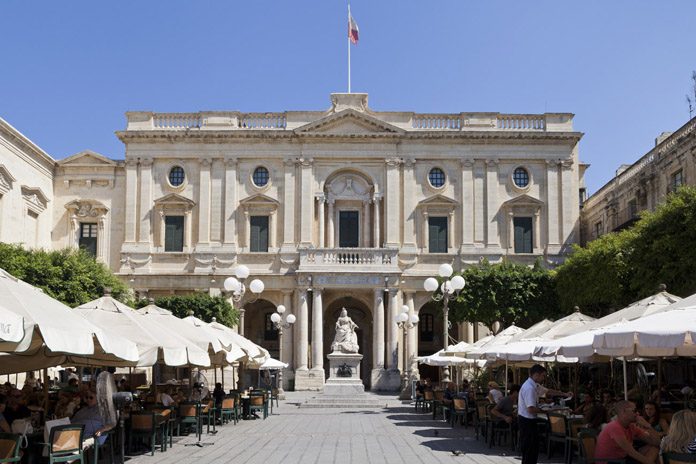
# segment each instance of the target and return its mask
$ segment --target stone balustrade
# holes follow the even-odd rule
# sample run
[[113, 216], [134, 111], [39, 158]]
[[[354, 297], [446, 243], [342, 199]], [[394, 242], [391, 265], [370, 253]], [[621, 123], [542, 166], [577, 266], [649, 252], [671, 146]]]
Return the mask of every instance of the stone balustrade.
[[450, 131], [483, 130], [547, 131], [547, 120], [546, 115], [508, 114], [486, 113], [473, 113], [471, 114], [414, 114], [411, 123], [411, 128], [418, 130], [446, 130]]
[[368, 271], [388, 268], [392, 267], [398, 270], [397, 255], [399, 250], [391, 248], [300, 248], [299, 253], [300, 263], [299, 270], [302, 271], [348, 269], [363, 270]]
[[156, 129], [180, 129], [201, 128], [201, 118], [199, 114], [195, 113], [155, 113], [152, 118], [153, 122], [153, 127]]
[[546, 119], [544, 115], [507, 114], [501, 114], [497, 116], [497, 123], [496, 127], [499, 129], [510, 130], [535, 130], [542, 131], [546, 130]]
[[242, 115], [241, 114], [239, 128], [244, 129], [286, 129], [286, 116], [282, 113], [249, 113]]

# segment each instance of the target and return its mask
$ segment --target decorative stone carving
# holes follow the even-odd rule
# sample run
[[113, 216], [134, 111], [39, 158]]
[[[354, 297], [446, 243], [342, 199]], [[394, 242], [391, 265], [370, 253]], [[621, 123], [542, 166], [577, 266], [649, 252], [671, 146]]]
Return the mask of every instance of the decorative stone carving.
[[0, 164], [0, 195], [7, 193], [12, 187], [12, 183], [16, 181], [16, 180], [5, 167], [4, 165]]
[[335, 326], [336, 332], [332, 345], [331, 345], [333, 352], [352, 353], [358, 353], [359, 347], [355, 331], [358, 327], [347, 314], [347, 310], [343, 307]]
[[48, 197], [42, 192], [40, 188], [36, 188], [23, 185], [21, 188], [23, 198], [29, 210], [37, 214], [39, 214], [44, 211], [47, 205], [48, 201]]

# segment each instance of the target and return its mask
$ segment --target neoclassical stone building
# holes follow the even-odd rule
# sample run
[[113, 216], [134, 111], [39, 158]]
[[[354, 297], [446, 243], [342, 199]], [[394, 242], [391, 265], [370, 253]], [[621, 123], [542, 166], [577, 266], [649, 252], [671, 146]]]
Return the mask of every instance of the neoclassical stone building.
[[[369, 389], [397, 389], [402, 369], [416, 372], [415, 362], [403, 367], [402, 340], [394, 320], [404, 304], [421, 317], [417, 329], [409, 331], [409, 360], [442, 348], [442, 319], [440, 308], [423, 289], [423, 281], [446, 262], [458, 269], [486, 258], [494, 262], [506, 258], [528, 264], [540, 258], [550, 267], [558, 263], [579, 234], [579, 193], [584, 187], [584, 166], [578, 160], [578, 143], [582, 134], [573, 130], [571, 114], [508, 115], [497, 113], [427, 114], [371, 111], [366, 94], [332, 94], [329, 110], [273, 113], [207, 112], [179, 114], [128, 112], [126, 129], [116, 133], [125, 146], [125, 161], [115, 161], [88, 150], [54, 163], [45, 191], [51, 236], [50, 247], [85, 246], [139, 292], [151, 296], [198, 291], [221, 294], [223, 282], [240, 263], [249, 266], [252, 278], [262, 278], [266, 288], [257, 300], [248, 291], [241, 303], [243, 317], [238, 330], [278, 355], [278, 338], [269, 316], [281, 304], [298, 317], [293, 329], [284, 331], [282, 358], [291, 365], [284, 377], [287, 388], [320, 389], [326, 376], [326, 360], [338, 314], [343, 306], [358, 325], [363, 381]], [[0, 175], [17, 188], [19, 169], [0, 151]], [[480, 334], [476, 324], [460, 324], [449, 331], [453, 338], [472, 341]], [[7, 189], [0, 200], [4, 212]]]
[[604, 234], [629, 227], [636, 222], [641, 211], [654, 211], [659, 204], [663, 203], [667, 195], [683, 185], [696, 185], [696, 118], [693, 118], [676, 131], [661, 134], [655, 141], [655, 147], [631, 165], [621, 166], [615, 177], [587, 199], [582, 208], [581, 242], [584, 244]]

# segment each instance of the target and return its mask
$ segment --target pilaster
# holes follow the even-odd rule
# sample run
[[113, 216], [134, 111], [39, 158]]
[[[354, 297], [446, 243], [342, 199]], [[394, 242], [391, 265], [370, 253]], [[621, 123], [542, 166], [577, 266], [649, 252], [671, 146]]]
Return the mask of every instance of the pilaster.
[[153, 160], [150, 158], [142, 158], [140, 161], [140, 227], [139, 242], [145, 246], [150, 247], [152, 243], [151, 228], [153, 200], [152, 195], [152, 170]]
[[312, 239], [313, 219], [314, 215], [313, 212], [314, 202], [310, 200], [313, 198], [313, 191], [312, 170], [313, 160], [301, 158], [298, 161], [300, 165], [301, 175], [301, 184], [302, 198], [306, 200], [300, 204], [301, 212], [300, 237], [300, 245], [304, 247], [309, 247], [313, 245]]
[[238, 242], [237, 237], [238, 233], [236, 223], [238, 203], [237, 202], [237, 159], [229, 157], [225, 159], [225, 183], [224, 194], [225, 198], [224, 203], [224, 245], [235, 251]]
[[284, 208], [283, 213], [283, 237], [282, 252], [286, 253], [295, 252], [295, 219], [296, 215], [295, 206], [295, 175], [296, 167], [294, 158], [285, 158], [283, 163], [284, 167], [284, 181], [283, 204]]
[[401, 214], [400, 167], [403, 161], [397, 157], [392, 157], [385, 160], [387, 174], [386, 177], [386, 192], [385, 221], [386, 231], [385, 246], [393, 248], [400, 246]]
[[209, 246], [210, 242], [210, 195], [210, 187], [211, 163], [209, 159], [204, 158], [200, 160], [199, 188], [198, 217], [198, 245]]

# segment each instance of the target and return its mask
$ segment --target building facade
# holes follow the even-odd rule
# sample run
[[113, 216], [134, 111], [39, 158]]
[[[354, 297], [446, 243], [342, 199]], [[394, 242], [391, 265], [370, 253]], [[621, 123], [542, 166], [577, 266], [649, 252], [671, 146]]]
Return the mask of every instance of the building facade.
[[[88, 150], [54, 163], [50, 203], [52, 247], [86, 247], [142, 295], [155, 296], [200, 291], [221, 295], [223, 281], [242, 263], [266, 285], [260, 297], [247, 293], [238, 305], [243, 311], [239, 331], [291, 365], [284, 376], [287, 388], [320, 390], [327, 375], [327, 359], [338, 313], [344, 306], [357, 324], [364, 384], [374, 390], [398, 389], [402, 371], [417, 372], [415, 357], [443, 348], [441, 309], [423, 289], [423, 281], [447, 261], [457, 270], [486, 258], [494, 263], [504, 258], [530, 264], [541, 258], [550, 268], [560, 262], [579, 235], [579, 192], [584, 189], [584, 165], [578, 161], [578, 144], [582, 134], [572, 129], [572, 114], [509, 115], [497, 113], [427, 114], [371, 111], [366, 94], [332, 94], [329, 110], [255, 114], [234, 112], [167, 113], [128, 112], [126, 129], [116, 133], [125, 146], [125, 161], [115, 161]], [[298, 318], [292, 329], [284, 331], [282, 351], [269, 317], [281, 303]], [[394, 320], [404, 304], [421, 319], [405, 344]], [[475, 324], [460, 324], [449, 331], [452, 337], [473, 342], [480, 332]], [[8, 162], [0, 173], [18, 178]]]
[[622, 166], [617, 172], [616, 176], [590, 197], [583, 205], [581, 217], [581, 241], [582, 245], [607, 233], [620, 230], [631, 226], [638, 220], [640, 211], [653, 211], [665, 200], [666, 196], [683, 185], [696, 185], [696, 117], [673, 133], [663, 133], [655, 141], [655, 147], [631, 165]]

